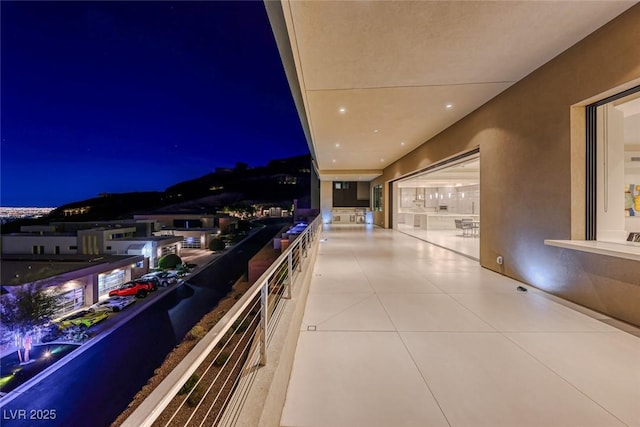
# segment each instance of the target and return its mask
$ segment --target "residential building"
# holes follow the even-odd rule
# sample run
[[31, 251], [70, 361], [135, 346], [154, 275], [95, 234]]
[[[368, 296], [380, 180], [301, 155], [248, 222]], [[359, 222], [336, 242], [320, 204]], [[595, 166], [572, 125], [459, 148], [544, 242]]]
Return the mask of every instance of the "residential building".
[[[413, 1], [304, 2], [284, 0], [264, 2], [319, 179], [319, 202], [324, 227], [310, 260], [309, 287], [300, 286], [284, 304], [290, 323], [275, 315], [278, 330], [261, 339], [260, 361], [244, 371], [238, 383], [260, 384], [230, 402], [246, 401], [237, 425], [275, 425], [610, 426], [638, 425], [640, 324], [640, 247], [633, 240], [640, 234], [637, 161], [640, 157], [640, 6], [637, 2]], [[360, 207], [357, 195], [345, 204], [344, 183], [350, 188], [360, 181], [370, 186], [371, 222], [341, 224], [343, 213]], [[180, 388], [178, 381], [147, 401], [140, 413], [154, 420], [159, 414], [160, 393]], [[264, 284], [264, 300], [269, 290], [268, 279]]]
[[[325, 2], [264, 2], [320, 178], [320, 204], [324, 221], [331, 224], [337, 209], [344, 209], [336, 194], [338, 185], [360, 182], [370, 185], [373, 224], [403, 232], [469, 255], [483, 267], [626, 322], [640, 326], [640, 248], [627, 243], [627, 238], [640, 231], [640, 215], [635, 215], [640, 159], [640, 7], [633, 2]], [[474, 247], [460, 250], [437, 233], [447, 232], [458, 240], [455, 219], [474, 221], [479, 232], [464, 243]]]
[[157, 213], [153, 214], [140, 214], [133, 216], [137, 220], [149, 220], [159, 223], [159, 228], [153, 234], [157, 236], [176, 236], [182, 238], [181, 247], [184, 248], [207, 249], [211, 240], [215, 238], [222, 233], [230, 233], [237, 229], [238, 218], [228, 215], [194, 213]]
[[59, 292], [62, 300], [57, 314], [61, 316], [66, 313], [88, 306], [107, 296], [110, 290], [133, 278], [138, 277], [148, 270], [148, 266], [143, 255], [102, 255], [97, 257], [92, 255], [71, 255], [67, 254], [55, 255], [11, 255], [3, 254], [0, 265], [3, 294], [8, 293], [14, 293], [25, 286], [34, 285], [40, 286], [44, 289], [49, 288], [55, 288]]
[[12, 233], [1, 236], [3, 255], [44, 255], [48, 254], [57, 255], [86, 255], [119, 254], [144, 255], [150, 268], [156, 267], [160, 257], [169, 253], [180, 254], [182, 236], [165, 236], [149, 234], [160, 228], [158, 224], [148, 221], [140, 221], [115, 221], [74, 223], [68, 222], [58, 222], [42, 226], [23, 226], [20, 233]]

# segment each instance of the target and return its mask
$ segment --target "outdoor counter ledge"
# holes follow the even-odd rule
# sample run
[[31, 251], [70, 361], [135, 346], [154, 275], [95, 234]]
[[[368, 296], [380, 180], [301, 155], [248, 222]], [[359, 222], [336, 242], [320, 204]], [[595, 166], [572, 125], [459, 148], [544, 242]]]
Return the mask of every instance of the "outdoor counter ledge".
[[598, 241], [567, 240], [544, 240], [545, 245], [553, 246], [580, 251], [633, 260], [640, 261], [640, 246], [632, 244], [606, 242]]

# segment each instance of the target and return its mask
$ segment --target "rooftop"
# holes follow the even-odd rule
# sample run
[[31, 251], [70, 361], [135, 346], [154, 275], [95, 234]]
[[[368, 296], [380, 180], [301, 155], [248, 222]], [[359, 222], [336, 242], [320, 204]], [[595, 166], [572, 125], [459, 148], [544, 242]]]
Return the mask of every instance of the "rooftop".
[[[64, 274], [71, 273], [106, 264], [126, 265], [140, 261], [143, 257], [136, 255], [54, 255], [49, 254], [41, 255], [19, 255], [3, 254], [0, 264], [0, 279], [3, 286], [10, 285], [20, 285]], [[71, 280], [68, 276], [65, 280]]]

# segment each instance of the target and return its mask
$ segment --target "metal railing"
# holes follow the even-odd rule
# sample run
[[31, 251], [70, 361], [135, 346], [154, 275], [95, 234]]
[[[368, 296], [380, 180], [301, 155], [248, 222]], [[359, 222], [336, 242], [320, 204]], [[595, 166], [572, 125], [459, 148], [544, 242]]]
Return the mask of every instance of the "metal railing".
[[303, 232], [299, 234], [256, 282], [200, 341], [178, 365], [151, 393], [121, 425], [126, 426], [174, 426], [233, 425], [240, 413], [244, 399], [248, 394], [259, 367], [267, 364], [267, 348], [275, 332], [287, 301], [291, 296], [291, 289], [304, 268], [312, 267], [304, 262], [321, 229], [321, 219], [319, 215]]

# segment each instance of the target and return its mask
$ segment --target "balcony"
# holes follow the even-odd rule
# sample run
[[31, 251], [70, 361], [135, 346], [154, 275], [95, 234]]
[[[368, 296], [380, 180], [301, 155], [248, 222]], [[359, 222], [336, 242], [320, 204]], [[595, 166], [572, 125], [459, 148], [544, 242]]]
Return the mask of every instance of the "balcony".
[[[245, 295], [238, 305], [262, 299], [261, 311], [267, 319], [264, 336], [261, 327], [255, 328], [256, 352], [246, 362], [221, 415], [213, 425], [348, 426], [609, 426], [640, 425], [640, 339], [637, 329], [563, 301], [485, 269], [473, 260], [392, 230], [358, 226], [327, 226], [321, 231], [317, 221], [291, 245], [292, 255], [286, 255], [263, 276], [253, 295]], [[140, 411], [128, 420], [129, 425], [146, 425], [157, 418], [157, 402], [148, 401], [151, 412]], [[165, 394], [170, 399], [190, 374], [186, 371]], [[282, 293], [273, 287], [276, 270], [281, 275]], [[271, 304], [265, 287], [282, 296]], [[222, 321], [229, 325], [239, 318], [230, 312]], [[184, 425], [199, 425], [202, 420], [194, 418]]]

